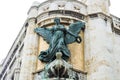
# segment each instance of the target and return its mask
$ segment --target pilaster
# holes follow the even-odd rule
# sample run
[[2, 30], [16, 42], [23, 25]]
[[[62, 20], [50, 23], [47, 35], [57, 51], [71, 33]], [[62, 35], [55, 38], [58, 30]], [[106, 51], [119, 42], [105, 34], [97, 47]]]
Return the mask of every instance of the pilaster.
[[38, 37], [36, 33], [35, 35], [34, 29], [37, 25], [36, 24], [36, 19], [34, 18], [30, 18], [28, 21], [28, 25], [25, 39], [24, 44], [23, 53], [22, 60], [21, 71], [20, 76], [20, 80], [33, 80], [33, 74], [31, 73], [35, 72], [37, 63], [37, 59], [38, 47]]
[[[87, 80], [116, 80], [114, 76], [114, 71], [113, 67], [114, 63], [113, 52], [113, 38], [111, 26], [109, 20], [109, 19], [111, 20], [110, 18], [102, 14], [93, 14], [95, 15], [90, 15], [88, 16], [88, 20], [86, 26], [87, 24], [85, 31], [85, 57], [86, 69], [87, 73], [88, 71]], [[110, 29], [108, 32], [109, 27]]]

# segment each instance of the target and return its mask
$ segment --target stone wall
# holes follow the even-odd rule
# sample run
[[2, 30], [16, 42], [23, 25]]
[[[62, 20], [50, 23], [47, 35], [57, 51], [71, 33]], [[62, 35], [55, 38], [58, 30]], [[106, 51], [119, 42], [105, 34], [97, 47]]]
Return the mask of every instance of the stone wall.
[[108, 24], [112, 23], [108, 20], [107, 19], [107, 23], [99, 14], [98, 17], [90, 18], [89, 16], [87, 26], [85, 32], [85, 51], [86, 69], [87, 73], [88, 71], [87, 80], [116, 80], [114, 79], [114, 75], [113, 62], [114, 64], [113, 57], [113, 46], [110, 45], [113, 45], [113, 37], [112, 32], [111, 25]]
[[[9, 78], [7, 79], [13, 78], [14, 74], [12, 76], [11, 73], [14, 73], [14, 69], [15, 69], [15, 75], [15, 79], [24, 80], [33, 80], [34, 75], [32, 74], [35, 72], [43, 69], [45, 64], [38, 60], [37, 56], [39, 55], [40, 51], [46, 50], [49, 46], [43, 39], [42, 37], [38, 37], [36, 33], [34, 33], [34, 29], [35, 27], [39, 27], [44, 25], [47, 27], [51, 27], [54, 25], [53, 20], [56, 16], [61, 18], [61, 24], [65, 25], [66, 29], [69, 25], [69, 24], [78, 21], [86, 22], [86, 26], [85, 30], [80, 33], [81, 38], [82, 36], [82, 42], [81, 44], [75, 43], [68, 45], [69, 50], [70, 49], [71, 53], [71, 57], [69, 61], [72, 65], [74, 69], [84, 71], [82, 72], [87, 72], [86, 76], [84, 77], [87, 77], [87, 80], [120, 80], [120, 67], [119, 69], [120, 63], [120, 33], [120, 19], [114, 16], [109, 14], [109, 8], [110, 4], [109, 0], [93, 0], [95, 1], [89, 0], [81, 0], [85, 3], [75, 0], [48, 0], [42, 3], [34, 2], [29, 11], [28, 12], [28, 19], [26, 20], [27, 26], [24, 26], [16, 40], [9, 53], [2, 67], [4, 67], [5, 68], [0, 71], [2, 73], [0, 76], [2, 76], [0, 79], [4, 79], [4, 77]], [[14, 64], [20, 63], [21, 69], [19, 68], [13, 67], [11, 71], [8, 68], [13, 64], [13, 60], [10, 60], [16, 58], [15, 62], [16, 61], [18, 61]], [[15, 56], [19, 53], [21, 53], [20, 54], [19, 58]], [[21, 47], [23, 47], [21, 52], [19, 52]]]
[[113, 57], [115, 58], [112, 60], [116, 62], [112, 65], [114, 65], [115, 77], [116, 79], [114, 80], [120, 80], [120, 75], [119, 77], [120, 71], [120, 66], [119, 68], [120, 64], [120, 35], [114, 34], [114, 46], [113, 44], [114, 48], [114, 53]]

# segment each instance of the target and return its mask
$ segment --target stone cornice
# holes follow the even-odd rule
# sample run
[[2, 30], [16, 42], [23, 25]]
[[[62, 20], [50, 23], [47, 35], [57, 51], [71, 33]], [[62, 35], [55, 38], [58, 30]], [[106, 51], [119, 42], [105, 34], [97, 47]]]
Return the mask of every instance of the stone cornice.
[[[40, 3], [38, 7], [44, 6], [43, 5], [47, 4], [47, 3], [51, 3], [57, 0], [48, 0], [40, 4]], [[82, 2], [77, 0], [69, 0], [69, 1], [73, 1], [81, 4], [87, 7], [87, 5], [85, 3]], [[68, 2], [68, 0], [63, 0], [64, 1]], [[59, 2], [60, 0], [58, 0]], [[62, 0], [61, 0], [62, 1]]]
[[34, 6], [30, 7], [30, 8], [27, 13], [27, 15], [30, 13], [31, 9], [36, 8], [38, 11], [38, 6]]
[[73, 70], [79, 73], [86, 74], [88, 73], [85, 71], [79, 70], [74, 68], [71, 70]]
[[[104, 15], [104, 16], [109, 18], [112, 19], [112, 17], [111, 16], [101, 12], [96, 12], [98, 13], [92, 13], [95, 14], [99, 14]], [[89, 14], [87, 16], [91, 15], [93, 14]]]
[[119, 36], [120, 34], [120, 29], [119, 29], [115, 27], [112, 28], [112, 29], [114, 33], [118, 34]]
[[[78, 70], [74, 68], [72, 68], [73, 71], [84, 74], [88, 74], [87, 73], [86, 71]], [[44, 71], [44, 69], [39, 69], [41, 70], [38, 70], [32, 73], [34, 74]]]
[[[38, 8], [44, 5], [52, 2], [56, 0], [48, 0], [50, 1], [46, 1], [42, 3], [41, 3], [38, 5], [31, 6], [27, 13], [28, 14], [29, 14], [31, 9], [36, 8], [38, 11]], [[87, 5], [80, 1], [76, 0], [76, 2], [81, 4], [87, 7]], [[66, 0], [62, 0], [67, 2], [69, 1]], [[75, 0], [70, 0], [73, 1], [75, 2]]]
[[[40, 19], [42, 19], [42, 17], [39, 16], [42, 16], [43, 14], [44, 18], [51, 17], [52, 15], [54, 15], [54, 14], [50, 14], [50, 12], [56, 12], [59, 11], [60, 13], [55, 13], [55, 15], [57, 15], [58, 16], [61, 15], [60, 17], [65, 16], [67, 17], [68, 16], [79, 19], [81, 18], [81, 20], [84, 20], [85, 19], [85, 15], [78, 12], [76, 12], [71, 10], [52, 10], [52, 11], [46, 11], [46, 12], [44, 12], [42, 14], [40, 14], [36, 17], [40, 23], [39, 17], [40, 17]], [[72, 12], [78, 14], [78, 17], [74, 17], [77, 16], [77, 15], [72, 16], [73, 15]], [[67, 12], [67, 11], [71, 13], [68, 15], [68, 13], [67, 14], [65, 12]], [[60, 12], [63, 11], [63, 12]], [[80, 16], [81, 16], [81, 17]], [[80, 18], [79, 17], [80, 17]]]

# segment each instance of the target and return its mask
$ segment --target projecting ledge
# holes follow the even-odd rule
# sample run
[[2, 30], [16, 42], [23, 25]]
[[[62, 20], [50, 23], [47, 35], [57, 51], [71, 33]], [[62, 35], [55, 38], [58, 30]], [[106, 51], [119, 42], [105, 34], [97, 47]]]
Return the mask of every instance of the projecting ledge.
[[53, 78], [49, 79], [41, 79], [44, 80], [73, 80], [75, 79], [63, 78]]
[[[44, 74], [44, 69], [40, 69], [42, 70], [39, 70], [33, 73], [34, 77], [34, 80], [42, 80], [40, 79], [45, 80], [73, 80], [75, 79], [63, 78], [58, 78], [60, 79], [56, 78], [51, 78], [47, 79], [49, 78], [43, 79], [42, 77], [45, 73]], [[82, 71], [74, 69], [71, 69], [78, 75], [78, 79], [81, 80], [87, 80], [87, 72]]]

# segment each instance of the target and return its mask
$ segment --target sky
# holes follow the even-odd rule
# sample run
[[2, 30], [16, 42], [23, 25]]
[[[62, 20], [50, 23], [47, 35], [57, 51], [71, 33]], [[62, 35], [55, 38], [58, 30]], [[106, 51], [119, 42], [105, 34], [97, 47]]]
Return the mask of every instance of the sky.
[[[1, 0], [0, 3], [0, 62], [3, 61], [4, 57], [5, 58], [11, 47], [16, 38], [24, 23], [27, 18], [27, 13], [30, 7], [35, 0], [5, 0]], [[120, 8], [119, 10], [120, 6], [120, 0], [111, 0], [110, 12], [114, 15], [120, 18]], [[37, 1], [41, 3], [42, 2], [47, 1], [45, 0], [36, 0]]]

